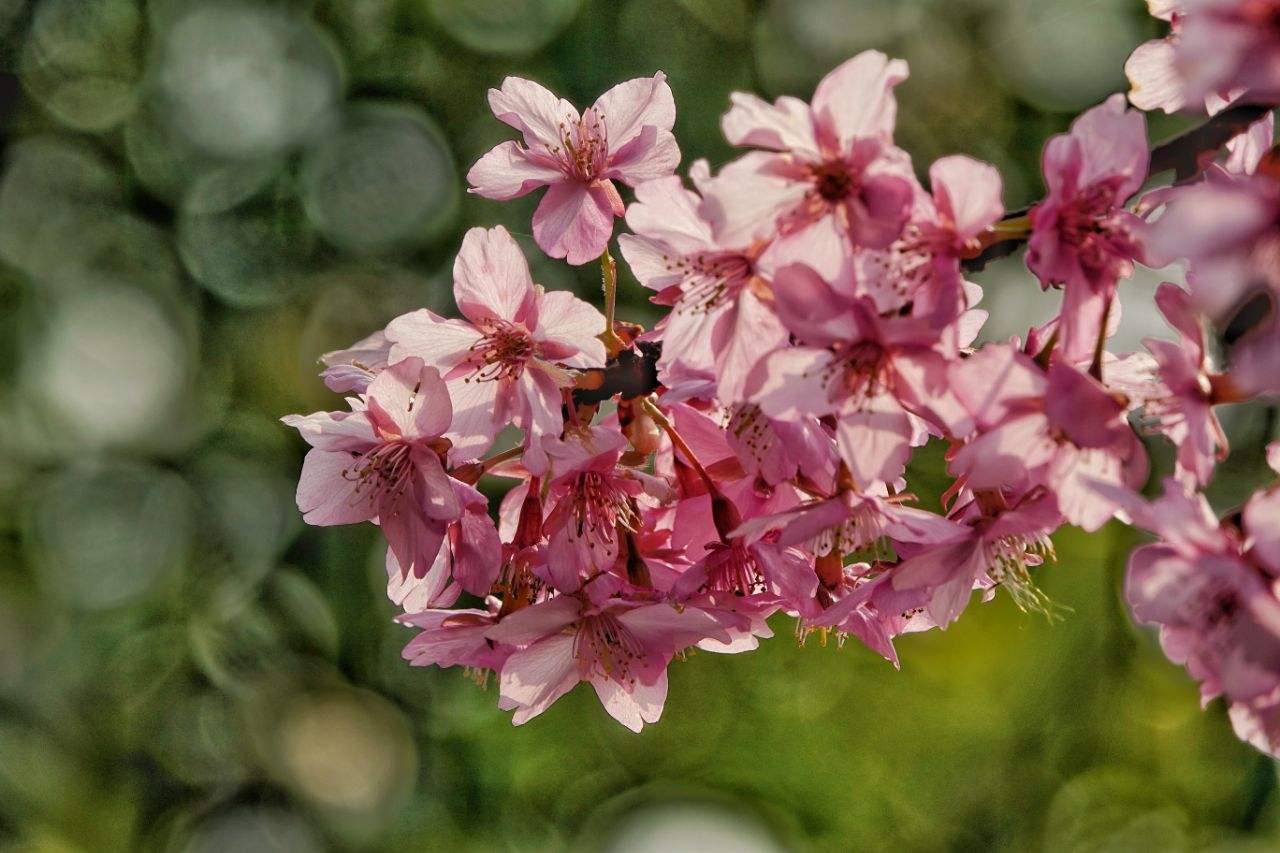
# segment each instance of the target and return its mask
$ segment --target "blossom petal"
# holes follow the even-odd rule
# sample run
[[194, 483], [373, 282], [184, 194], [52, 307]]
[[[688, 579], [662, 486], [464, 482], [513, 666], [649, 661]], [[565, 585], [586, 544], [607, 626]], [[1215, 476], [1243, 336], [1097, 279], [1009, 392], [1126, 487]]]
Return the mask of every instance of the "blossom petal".
[[503, 201], [520, 197], [539, 187], [565, 179], [563, 171], [548, 162], [532, 157], [514, 141], [507, 141], [493, 148], [472, 166], [467, 175], [470, 191], [486, 198]]
[[652, 126], [659, 130], [670, 131], [674, 125], [676, 114], [674, 98], [664, 73], [660, 71], [650, 78], [637, 78], [615, 85], [599, 97], [593, 106], [594, 111], [600, 116], [608, 133], [608, 141], [611, 151], [617, 151], [640, 134], [645, 126]]
[[580, 265], [598, 259], [605, 249], [612, 234], [614, 213], [613, 203], [608, 192], [601, 187], [595, 186], [590, 187], [577, 183], [561, 183], [550, 186], [533, 215], [533, 233], [538, 246], [552, 258], [563, 258], [572, 265]]
[[940, 158], [932, 164], [929, 171], [931, 190], [939, 211], [953, 222], [956, 234], [961, 240], [976, 237], [1003, 215], [1002, 182], [999, 172], [994, 166], [962, 155]]
[[534, 334], [536, 340], [551, 345], [555, 352], [544, 352], [544, 357], [573, 368], [603, 367], [605, 360], [605, 349], [598, 336], [604, 329], [604, 316], [595, 307], [567, 291], [552, 291], [543, 295], [538, 310], [538, 325]]
[[510, 321], [523, 321], [533, 309], [535, 293], [527, 262], [519, 246], [502, 225], [491, 229], [476, 227], [467, 231], [453, 267], [454, 293], [459, 310], [472, 322], [495, 318]]
[[560, 145], [566, 127], [577, 123], [579, 116], [577, 109], [567, 101], [556, 96], [548, 90], [535, 82], [515, 77], [506, 77], [500, 89], [489, 89], [488, 100], [495, 117], [520, 131], [531, 148], [536, 145], [548, 148]]
[[350, 453], [313, 449], [306, 454], [296, 493], [297, 505], [307, 523], [322, 526], [341, 525], [370, 520], [377, 515], [376, 493], [371, 489], [361, 487], [361, 483], [347, 472], [354, 460]]
[[721, 128], [728, 142], [736, 146], [749, 146], [793, 153], [805, 159], [818, 159], [820, 155], [814, 132], [812, 115], [809, 105], [794, 97], [782, 96], [771, 105], [752, 93], [734, 92], [729, 95], [732, 105], [721, 121]]
[[470, 348], [482, 337], [482, 333], [469, 323], [461, 320], [444, 318], [427, 309], [418, 309], [395, 318], [387, 327], [387, 336], [392, 343], [389, 360], [395, 362], [410, 357], [419, 357], [426, 363], [436, 367], [446, 374], [470, 354]]
[[882, 52], [870, 50], [861, 53], [836, 67], [819, 82], [813, 97], [813, 109], [817, 122], [831, 133], [842, 148], [855, 139], [868, 138], [891, 139], [896, 117], [897, 104], [892, 89], [908, 77], [908, 63], [898, 59], [891, 60]]

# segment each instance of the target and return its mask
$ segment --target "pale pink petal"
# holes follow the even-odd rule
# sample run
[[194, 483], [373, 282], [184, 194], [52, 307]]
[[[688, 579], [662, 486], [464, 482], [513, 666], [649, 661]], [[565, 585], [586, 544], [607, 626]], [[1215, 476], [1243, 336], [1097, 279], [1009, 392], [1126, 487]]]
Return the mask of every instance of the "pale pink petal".
[[1049, 485], [1054, 491], [1060, 511], [1067, 520], [1088, 532], [1097, 531], [1115, 514], [1116, 505], [1104, 499], [1093, 485], [1099, 481], [1118, 485], [1123, 482], [1121, 461], [1111, 453], [1100, 449], [1079, 449], [1064, 444], [1055, 456], [1046, 475]]
[[598, 259], [606, 248], [613, 230], [614, 207], [609, 193], [599, 186], [587, 186], [577, 183], [563, 183], [550, 186], [533, 215], [533, 233], [538, 246], [552, 258], [563, 258], [572, 265], [581, 265]]
[[1192, 347], [1193, 357], [1198, 361], [1203, 355], [1203, 331], [1200, 318], [1193, 305], [1189, 293], [1175, 284], [1164, 282], [1156, 289], [1155, 302], [1165, 319], [1182, 337], [1184, 346], [1189, 343]]
[[1080, 139], [1088, 156], [1084, 158], [1080, 176], [1080, 183], [1085, 185], [1118, 176], [1125, 178], [1116, 191], [1117, 202], [1136, 192], [1146, 180], [1149, 155], [1145, 116], [1140, 112], [1126, 109], [1125, 95], [1115, 94], [1102, 104], [1087, 111], [1072, 123], [1071, 134]]
[[535, 292], [527, 262], [519, 246], [502, 225], [491, 229], [476, 227], [467, 231], [453, 267], [454, 293], [459, 310], [472, 322], [495, 318], [511, 321], [524, 321], [534, 306]]
[[1026, 484], [1029, 473], [1052, 459], [1057, 446], [1048, 432], [1048, 423], [1042, 414], [1034, 413], [1013, 417], [995, 427], [982, 432], [955, 452], [948, 469], [954, 476], [965, 477], [967, 486], [974, 490], [997, 489], [1003, 487], [1018, 487]]
[[753, 94], [733, 91], [730, 96], [732, 107], [721, 119], [721, 128], [730, 145], [745, 146], [790, 152], [806, 160], [818, 160], [820, 155], [814, 133], [813, 120], [809, 105], [794, 97], [782, 96], [772, 105]]
[[591, 683], [603, 707], [612, 717], [631, 731], [638, 733], [642, 730], [644, 723], [656, 723], [661, 715], [667, 694], [667, 679], [665, 671], [652, 686], [639, 681], [625, 687], [610, 678], [598, 676], [592, 678]]
[[977, 236], [1003, 215], [1002, 181], [998, 170], [991, 165], [966, 156], [957, 155], [939, 159], [931, 165], [929, 173], [932, 194], [940, 213], [953, 223], [957, 237], [962, 240]]
[[368, 387], [367, 398], [370, 415], [376, 418], [385, 413], [394, 423], [400, 436], [409, 439], [435, 439], [447, 430], [452, 419], [452, 408], [445, 384], [436, 368], [425, 366], [421, 358], [409, 357], [390, 366], [379, 374]]
[[438, 456], [432, 449], [415, 450], [413, 458], [419, 479], [419, 490], [417, 494], [417, 506], [431, 519], [446, 521], [457, 519], [462, 514], [462, 508], [449, 477], [445, 472]]
[[674, 125], [676, 114], [674, 98], [664, 73], [660, 71], [650, 78], [637, 78], [616, 85], [600, 96], [592, 107], [602, 120], [608, 133], [608, 142], [611, 151], [616, 151], [641, 133], [643, 127], [650, 126], [669, 132]]
[[427, 309], [420, 309], [397, 317], [387, 326], [387, 335], [392, 344], [389, 357], [392, 362], [399, 361], [409, 357], [417, 357], [446, 374], [470, 354], [470, 348], [482, 337], [482, 333], [466, 321], [444, 318]]
[[304, 440], [317, 449], [333, 451], [363, 450], [378, 441], [368, 415], [364, 412], [317, 412], [310, 415], [288, 415], [280, 419], [282, 423], [297, 429]]
[[455, 547], [452, 574], [461, 587], [474, 595], [481, 596], [488, 593], [501, 568], [502, 544], [493, 521], [483, 507], [478, 511], [466, 511], [461, 518], [457, 543]]
[[500, 89], [489, 89], [488, 100], [495, 117], [523, 133], [527, 145], [548, 148], [560, 145], [566, 128], [577, 123], [580, 114], [569, 102], [556, 96], [537, 83], [517, 77], [506, 77]]
[[567, 291], [552, 291], [544, 294], [538, 307], [538, 325], [534, 332], [534, 339], [548, 345], [541, 354], [547, 359], [575, 368], [603, 367], [605, 360], [605, 349], [598, 337], [604, 330], [605, 319], [598, 309]]
[[[673, 248], [671, 244], [646, 237], [623, 233], [618, 236], [618, 244], [628, 267], [640, 284], [655, 291], [661, 291], [680, 283], [686, 274], [676, 265], [677, 257], [673, 256]], [[631, 223], [631, 214], [643, 205], [633, 203], [627, 210], [628, 224], [636, 231], [636, 226]]]
[[1044, 372], [1028, 357], [1010, 345], [1002, 344], [989, 344], [950, 368], [951, 387], [955, 394], [980, 425], [988, 427], [1003, 421], [1016, 409], [1025, 408], [1043, 398], [1048, 386]]
[[738, 402], [744, 400], [749, 374], [764, 356], [787, 343], [790, 334], [775, 314], [751, 289], [744, 289], [737, 301], [736, 310], [725, 314], [723, 320], [713, 331], [713, 345], [717, 351], [716, 364], [719, 383], [718, 394], [723, 403]]
[[376, 492], [359, 481], [347, 471], [359, 462], [349, 453], [313, 449], [306, 454], [296, 493], [297, 505], [307, 523], [320, 526], [351, 524], [372, 519], [377, 515]]
[[771, 417], [789, 419], [808, 414], [819, 416], [834, 412], [833, 391], [840, 378], [839, 371], [832, 369], [834, 357], [828, 350], [801, 347], [793, 347], [775, 351], [759, 366], [762, 377], [752, 396], [764, 412]]
[[486, 198], [503, 201], [520, 197], [539, 187], [565, 179], [564, 172], [549, 161], [531, 156], [514, 141], [507, 141], [492, 149], [473, 165], [466, 175], [471, 192]]
[[418, 613], [432, 608], [449, 607], [456, 602], [461, 590], [458, 585], [450, 583], [450, 559], [447, 549], [440, 549], [430, 567], [419, 577], [406, 569], [402, 569], [392, 549], [387, 548], [386, 565], [388, 577], [387, 594], [389, 599], [407, 613]]
[[519, 378], [519, 387], [523, 402], [522, 411], [514, 421], [525, 433], [526, 450], [522, 458], [525, 468], [532, 473], [540, 475], [546, 472], [548, 461], [542, 438], [559, 436], [564, 426], [562, 410], [563, 398], [560, 387], [553, 378], [534, 364]]
[[680, 152], [675, 136], [669, 131], [647, 126], [624, 146], [612, 151], [606, 171], [599, 177], [619, 180], [631, 187], [645, 182], [670, 176], [679, 164]]
[[788, 161], [779, 155], [753, 151], [727, 165], [713, 178], [708, 181], [703, 191], [704, 199], [699, 211], [711, 224], [717, 241], [724, 246], [748, 246], [755, 240], [770, 237], [775, 233], [778, 217], [799, 205], [808, 189], [807, 183], [778, 174], [778, 170], [788, 167]]
[[538, 715], [575, 686], [580, 681], [573, 653], [574, 641], [573, 636], [555, 636], [512, 654], [503, 665], [500, 678], [500, 695], [503, 700], [516, 709], [512, 723], [519, 725]]
[[1045, 398], [1044, 409], [1052, 427], [1081, 447], [1112, 447], [1128, 426], [1123, 420], [1124, 408], [1100, 382], [1080, 370], [1060, 361], [1053, 361], [1049, 371], [1049, 387]]
[[1275, 112], [1268, 112], [1262, 119], [1251, 125], [1248, 129], [1231, 140], [1226, 145], [1229, 155], [1223, 166], [1229, 172], [1236, 174], [1251, 174], [1255, 173], [1262, 159], [1273, 146], [1275, 123]]
[[469, 381], [468, 376], [451, 380], [447, 383], [453, 407], [453, 421], [445, 436], [453, 443], [449, 453], [449, 460], [452, 466], [477, 459], [489, 448], [501, 425], [496, 422], [495, 418], [498, 395], [504, 383], [500, 381]]
[[837, 143], [846, 148], [852, 140], [863, 138], [891, 139], [896, 119], [897, 104], [892, 90], [909, 76], [907, 63], [901, 60], [891, 60], [880, 51], [864, 51], [831, 71], [818, 84], [812, 100], [815, 120], [824, 130], [829, 129]]
[[892, 572], [892, 587], [899, 590], [924, 589], [930, 590], [928, 613], [937, 625], [944, 628], [959, 615], [970, 598], [975, 580], [983, 570], [980, 539], [973, 537], [967, 537], [954, 543], [931, 549], [901, 562]]
[[573, 596], [560, 596], [523, 608], [503, 617], [497, 624], [486, 632], [486, 637], [496, 642], [518, 646], [526, 645], [548, 636], [555, 634], [578, 619], [581, 611], [581, 602]]
[[864, 489], [881, 482], [892, 482], [902, 475], [911, 452], [912, 427], [906, 411], [886, 400], [877, 399], [874, 404], [841, 414], [837, 423], [836, 438], [841, 457], [849, 468], [856, 483]]
[[381, 507], [382, 514], [379, 518], [379, 526], [399, 565], [412, 567], [412, 573], [416, 576], [425, 574], [429, 567], [433, 565], [441, 548], [446, 530], [444, 523], [427, 518], [413, 507], [402, 502], [394, 512], [388, 512], [386, 506]]
[[[634, 233], [652, 241], [659, 241], [679, 253], [684, 254], [706, 249], [712, 245], [712, 228], [698, 213], [699, 197], [684, 187], [679, 177], [671, 176], [645, 182], [635, 187], [635, 201], [627, 208], [626, 222]], [[637, 273], [643, 283], [646, 279]]]
[[1175, 47], [1168, 39], [1147, 41], [1136, 48], [1125, 63], [1124, 69], [1130, 84], [1129, 99], [1133, 106], [1142, 110], [1160, 109], [1167, 113], [1180, 112], [1186, 104], [1183, 95], [1184, 83], [1175, 65]]
[[618, 618], [646, 647], [676, 651], [695, 644], [704, 639], [713, 638], [725, 642], [729, 641], [729, 635], [718, 621], [706, 612], [695, 607], [686, 607], [679, 609], [669, 604], [661, 603], [634, 608], [621, 613]]

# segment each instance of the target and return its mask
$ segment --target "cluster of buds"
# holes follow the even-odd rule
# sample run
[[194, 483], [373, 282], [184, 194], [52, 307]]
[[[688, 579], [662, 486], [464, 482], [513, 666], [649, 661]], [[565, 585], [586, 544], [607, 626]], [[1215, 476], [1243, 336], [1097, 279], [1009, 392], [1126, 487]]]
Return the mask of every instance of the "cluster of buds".
[[[346, 350], [325, 355], [323, 378], [351, 410], [285, 418], [310, 443], [297, 502], [311, 524], [377, 523], [387, 539], [388, 593], [417, 634], [403, 652], [412, 665], [458, 666], [499, 681], [499, 705], [523, 723], [587, 680], [609, 714], [634, 731], [660, 717], [670, 663], [692, 649], [731, 654], [754, 649], [779, 613], [796, 621], [798, 634], [858, 640], [896, 665], [898, 635], [948, 626], [973, 598], [1006, 592], [1022, 608], [1048, 610], [1034, 573], [1054, 553], [1050, 536], [1066, 523], [1094, 532], [1115, 517], [1153, 530], [1165, 540], [1134, 552], [1128, 589], [1136, 616], [1161, 624], [1167, 650], [1204, 683], [1205, 696], [1226, 695], [1241, 735], [1271, 752], [1280, 746], [1280, 490], [1258, 492], [1240, 514], [1218, 523], [1199, 494], [1228, 448], [1214, 408], [1280, 392], [1280, 181], [1270, 162], [1270, 120], [1255, 104], [1276, 99], [1257, 75], [1280, 66], [1279, 15], [1249, 25], [1265, 29], [1226, 80], [1197, 77], [1193, 34], [1280, 3], [1189, 1], [1178, 6], [1172, 39], [1140, 50], [1168, 58], [1163, 86], [1182, 80], [1177, 107], [1227, 91], [1209, 126], [1149, 152], [1144, 118], [1116, 94], [1045, 145], [1046, 197], [1027, 211], [1005, 213], [998, 171], [966, 156], [943, 157], [927, 169], [927, 188], [894, 138], [897, 86], [908, 78], [907, 64], [870, 50], [845, 62], [821, 80], [810, 101], [735, 93], [721, 124], [729, 143], [751, 149], [717, 171], [698, 160], [679, 178], [674, 99], [662, 73], [617, 85], [583, 112], [531, 81], [509, 78], [489, 95], [494, 114], [522, 135], [488, 152], [468, 173], [473, 193], [502, 201], [546, 188], [531, 228], [540, 249], [571, 264], [601, 262], [605, 310], [536, 284], [517, 241], [503, 228], [469, 230], [453, 267], [458, 320], [415, 310]], [[987, 315], [966, 272], [1024, 242], [1029, 272], [1063, 294], [1058, 317], [1020, 338], [974, 346]], [[1188, 286], [1162, 285], [1155, 300], [1177, 335], [1133, 354], [1110, 353], [1123, 279], [1152, 258], [1189, 262]], [[616, 242], [632, 273], [667, 313], [650, 331], [614, 318], [618, 268], [608, 248], [618, 216], [629, 228]], [[943, 441], [951, 484], [934, 510], [919, 505], [904, 477], [914, 449]], [[1168, 496], [1152, 505], [1136, 497], [1150, 466], [1141, 433], [1164, 435], [1178, 447]], [[503, 477], [511, 487], [492, 513], [478, 482]], [[1150, 175], [1177, 164], [1179, 183], [1141, 194]], [[1214, 368], [1207, 328], [1226, 341], [1229, 370]], [[1150, 56], [1136, 55], [1130, 69], [1151, 70]]]

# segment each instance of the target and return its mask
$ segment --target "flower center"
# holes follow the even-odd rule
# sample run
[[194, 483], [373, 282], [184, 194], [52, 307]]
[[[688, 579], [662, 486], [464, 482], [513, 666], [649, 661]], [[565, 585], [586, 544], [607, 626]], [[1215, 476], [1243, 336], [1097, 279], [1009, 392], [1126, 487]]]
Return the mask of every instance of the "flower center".
[[639, 519], [631, 504], [629, 495], [615, 483], [613, 478], [594, 471], [579, 473], [573, 486], [570, 523], [576, 525], [577, 532], [593, 550], [606, 547], [613, 542], [619, 525], [634, 532], [640, 525]]
[[854, 186], [854, 179], [845, 162], [841, 160], [831, 159], [810, 168], [812, 181], [818, 196], [829, 202], [835, 202], [843, 199], [850, 195]]
[[607, 133], [603, 114], [599, 114], [593, 109], [588, 109], [580, 119], [567, 119], [558, 123], [561, 144], [550, 148], [550, 152], [568, 175], [585, 183], [594, 182], [605, 170], [609, 155]]
[[534, 346], [532, 338], [528, 331], [521, 325], [498, 319], [491, 319], [478, 326], [485, 335], [470, 346], [467, 361], [474, 366], [474, 372], [463, 381], [489, 381], [518, 378], [528, 360], [533, 354]]
[[382, 501], [394, 500], [404, 493], [410, 481], [413, 468], [409, 443], [401, 441], [393, 441], [381, 444], [363, 453], [353, 453], [353, 462], [340, 473], [344, 479], [357, 483], [355, 494], [362, 497], [371, 490]]
[[708, 312], [722, 302], [727, 294], [735, 294], [753, 275], [753, 265], [745, 256], [735, 253], [703, 253], [669, 260], [668, 269], [682, 276], [680, 297], [675, 310], [690, 312]]
[[711, 552], [707, 558], [707, 581], [706, 586], [707, 590], [729, 593], [739, 597], [766, 592], [767, 587], [763, 573], [749, 549], [742, 545], [740, 539], [735, 539], [731, 544], [715, 543], [709, 546]]
[[606, 612], [584, 618], [578, 622], [574, 636], [573, 653], [585, 673], [593, 673], [619, 681], [635, 681], [629, 673], [634, 662], [644, 657], [646, 650], [637, 637], [613, 614]]

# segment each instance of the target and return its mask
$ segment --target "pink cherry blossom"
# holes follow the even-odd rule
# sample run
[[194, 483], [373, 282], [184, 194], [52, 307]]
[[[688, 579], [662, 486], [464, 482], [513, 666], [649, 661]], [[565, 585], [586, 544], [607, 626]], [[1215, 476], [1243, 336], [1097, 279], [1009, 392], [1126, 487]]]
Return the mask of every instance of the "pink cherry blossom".
[[1191, 263], [1188, 284], [1195, 307], [1209, 318], [1228, 345], [1226, 367], [1233, 393], [1239, 399], [1256, 394], [1280, 392], [1280, 324], [1280, 278], [1275, 261], [1280, 251], [1280, 184], [1265, 175], [1228, 175], [1219, 172], [1219, 178], [1183, 188], [1173, 196], [1159, 220], [1153, 224], [1151, 242], [1161, 259], [1185, 258]]
[[[906, 63], [868, 50], [838, 66], [818, 83], [811, 105], [792, 97], [781, 97], [772, 105], [751, 94], [733, 93], [732, 107], [721, 122], [725, 135], [731, 144], [766, 149], [743, 156], [706, 182], [701, 210], [711, 222], [716, 239], [726, 245], [744, 246], [776, 234], [830, 256], [832, 247], [840, 255], [840, 243], [884, 249], [899, 237], [910, 215], [917, 186], [908, 154], [893, 145], [892, 134], [897, 115], [893, 88], [908, 77]], [[810, 257], [809, 261], [830, 273], [831, 269]]]
[[1157, 290], [1156, 302], [1168, 322], [1178, 333], [1178, 342], [1148, 338], [1144, 343], [1156, 359], [1160, 379], [1167, 393], [1144, 403], [1145, 412], [1155, 427], [1176, 445], [1178, 471], [1194, 484], [1202, 487], [1208, 483], [1217, 462], [1226, 457], [1228, 446], [1226, 436], [1213, 410], [1215, 395], [1203, 330], [1186, 291], [1166, 283]]
[[835, 417], [839, 452], [858, 486], [865, 489], [876, 483], [893, 481], [903, 473], [911, 446], [923, 443], [929, 433], [928, 418], [937, 424], [954, 420], [955, 402], [947, 388], [947, 363], [941, 342], [942, 331], [959, 315], [963, 303], [958, 280], [953, 280], [950, 287], [920, 294], [907, 315], [881, 316], [869, 297], [851, 298], [840, 293], [808, 267], [793, 264], [776, 272], [775, 287], [779, 315], [801, 344], [776, 351], [759, 365], [753, 398], [768, 416], [783, 419], [804, 415]]
[[1276, 0], [1184, 0], [1178, 23], [1178, 35], [1174, 45], [1174, 63], [1183, 85], [1183, 96], [1190, 104], [1215, 93], [1243, 91], [1242, 98], [1254, 103], [1274, 103], [1280, 100], [1280, 2]]
[[626, 441], [615, 425], [593, 427], [583, 433], [571, 435], [564, 441], [546, 444], [552, 459], [547, 501], [552, 506], [542, 526], [548, 541], [548, 571], [551, 584], [562, 592], [575, 592], [586, 578], [612, 568], [618, 558], [620, 538], [627, 532], [636, 532], [641, 524], [636, 498], [647, 488], [660, 493], [667, 491], [664, 484], [639, 472], [619, 467], [617, 463]]
[[[659, 368], [662, 374], [703, 370], [715, 377], [716, 393], [724, 401], [739, 401], [747, 375], [762, 355], [786, 342], [787, 333], [770, 307], [772, 296], [758, 266], [765, 243], [725, 244], [714, 237], [710, 223], [699, 213], [700, 196], [684, 188], [678, 176], [648, 182], [636, 188], [636, 202], [627, 210], [627, 223], [636, 234], [619, 236], [621, 252], [643, 285], [657, 291], [655, 301], [672, 308], [660, 330], [664, 346]], [[705, 181], [705, 162], [695, 164], [696, 180]]]
[[1047, 371], [1010, 345], [989, 345], [969, 359], [952, 367], [950, 374], [955, 393], [973, 416], [976, 433], [953, 453], [949, 470], [975, 492], [1007, 488], [1025, 491], [1039, 485], [1047, 488], [1068, 521], [1092, 532], [1110, 519], [1118, 505], [1099, 497], [1091, 485], [1097, 480], [1136, 487], [1146, 478], [1146, 458], [1140, 443], [1125, 419], [1126, 402], [1116, 399], [1101, 383], [1072, 366], [1054, 360]]
[[605, 358], [604, 347], [597, 337], [604, 329], [604, 318], [597, 309], [565, 291], [546, 292], [533, 283], [525, 257], [506, 229], [500, 226], [493, 229], [473, 228], [466, 235], [454, 265], [454, 294], [463, 319], [445, 319], [424, 308], [397, 318], [386, 328], [393, 360], [414, 355], [438, 367], [446, 379], [456, 412], [449, 435], [454, 445], [450, 458], [456, 461], [475, 459], [485, 451], [501, 428], [510, 422], [526, 431], [526, 467], [537, 472], [545, 468], [542, 437], [559, 435], [563, 425], [563, 390], [573, 383], [566, 368], [602, 367]]
[[483, 684], [489, 671], [498, 672], [512, 652], [510, 647], [496, 644], [487, 638], [486, 633], [496, 625], [497, 599], [488, 599], [486, 609], [433, 609], [403, 614], [395, 619], [401, 625], [422, 629], [404, 648], [401, 656], [413, 666], [438, 666], [443, 668], [463, 666], [477, 675], [477, 680]]
[[1149, 159], [1144, 118], [1140, 113], [1126, 111], [1123, 96], [1116, 95], [1077, 118], [1069, 133], [1053, 137], [1044, 148], [1043, 167], [1048, 193], [1044, 200], [1032, 208], [1030, 215], [1033, 228], [1026, 257], [1027, 265], [1044, 286], [1064, 285], [1059, 344], [1064, 358], [1073, 361], [1088, 357], [1094, 349], [1118, 281], [1132, 273], [1134, 260], [1140, 258], [1143, 220], [1121, 207], [1144, 183]]
[[1042, 596], [1030, 580], [1029, 569], [1042, 563], [1045, 556], [1054, 553], [1049, 537], [1063, 521], [1051, 495], [1042, 491], [1032, 491], [1011, 502], [1000, 492], [988, 492], [951, 516], [968, 524], [963, 536], [946, 539], [906, 558], [890, 570], [892, 596], [886, 592], [879, 607], [892, 611], [915, 605], [921, 590], [928, 594], [924, 608], [932, 622], [944, 628], [962, 613], [974, 589], [1000, 585], [1009, 590], [1018, 604], [1030, 610], [1044, 607]]
[[495, 147], [473, 166], [467, 176], [472, 192], [498, 201], [516, 198], [543, 186], [549, 187], [533, 216], [533, 234], [538, 245], [550, 256], [578, 266], [601, 256], [611, 236], [614, 218], [625, 212], [613, 180], [632, 186], [673, 173], [681, 155], [671, 131], [675, 118], [675, 101], [662, 71], [649, 78], [634, 79], [611, 88], [581, 115], [573, 106], [536, 83], [516, 77], [505, 78], [501, 88], [489, 90], [489, 102], [495, 117], [521, 132], [524, 144], [512, 140]]
[[576, 596], [560, 596], [513, 613], [488, 630], [487, 638], [502, 645], [518, 647], [502, 664], [500, 706], [515, 711], [513, 721], [517, 726], [538, 715], [583, 680], [590, 682], [606, 711], [626, 727], [637, 732], [660, 717], [667, 693], [666, 667], [676, 652], [709, 638], [728, 643], [730, 636], [712, 616], [693, 606], [676, 608], [669, 604], [631, 604], [616, 601], [597, 604]]
[[321, 356], [321, 361], [327, 368], [320, 374], [327, 387], [337, 393], [352, 391], [363, 394], [372, 380], [388, 363], [391, 345], [382, 329], [357, 342], [347, 349], [329, 352]]
[[313, 448], [306, 456], [297, 491], [297, 504], [308, 524], [335, 525], [377, 520], [401, 569], [421, 577], [436, 558], [449, 522], [459, 518], [463, 511], [441, 461], [449, 443], [441, 438], [448, 428], [453, 414], [446, 386], [435, 367], [426, 367], [419, 358], [403, 359], [384, 370], [371, 382], [359, 409], [345, 413], [320, 412], [307, 416], [290, 415], [281, 420], [297, 429]]

